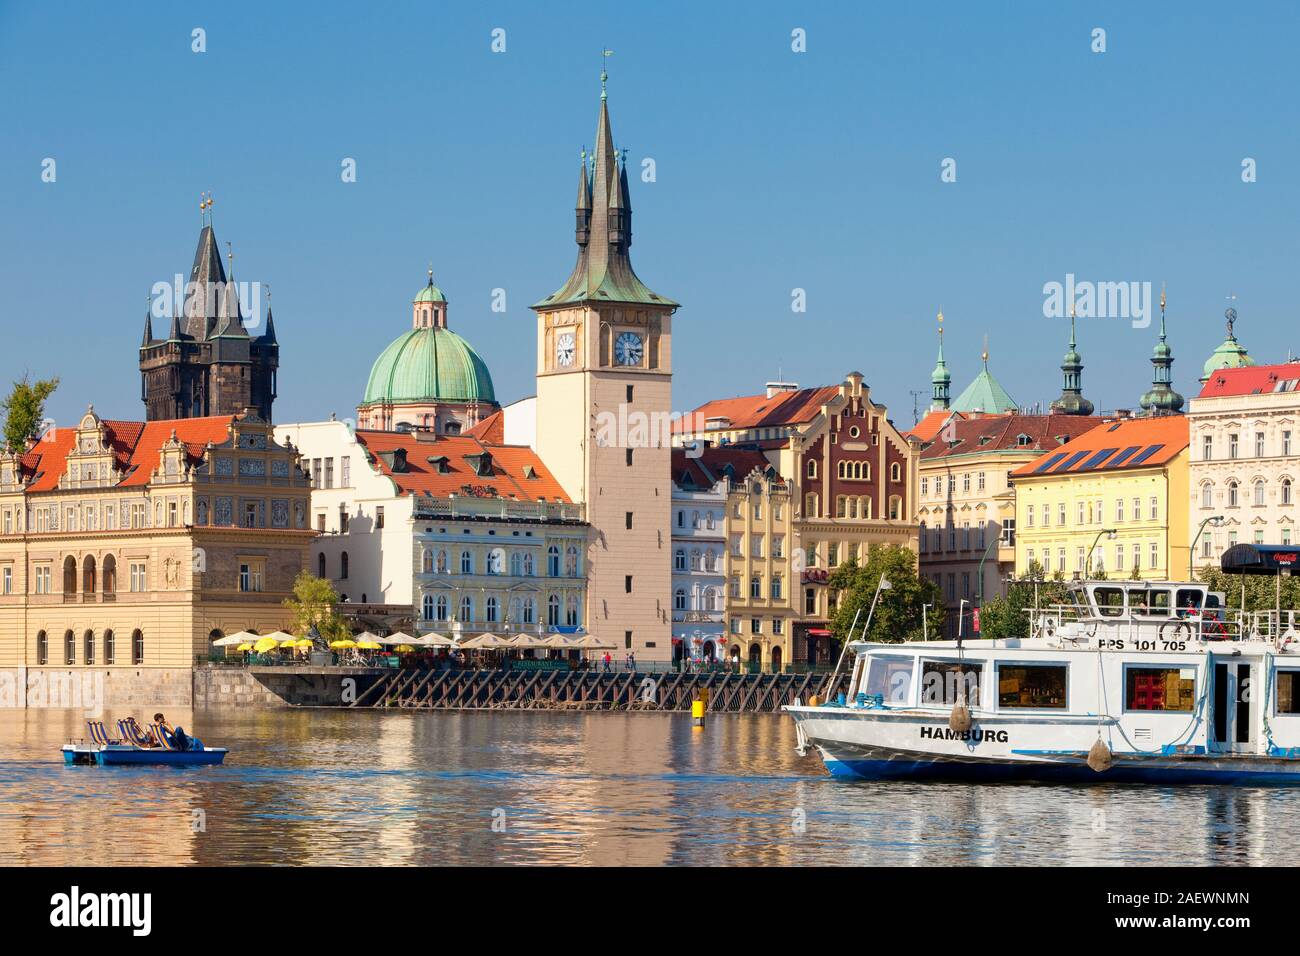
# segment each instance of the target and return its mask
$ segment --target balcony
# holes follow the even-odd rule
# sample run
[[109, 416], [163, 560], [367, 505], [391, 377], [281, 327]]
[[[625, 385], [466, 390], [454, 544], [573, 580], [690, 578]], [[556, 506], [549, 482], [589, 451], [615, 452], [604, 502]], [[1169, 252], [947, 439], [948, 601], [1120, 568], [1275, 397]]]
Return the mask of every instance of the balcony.
[[453, 519], [580, 523], [584, 521], [583, 506], [573, 503], [521, 501], [512, 499], [453, 495], [446, 498], [424, 496], [417, 498], [414, 509], [414, 520]]

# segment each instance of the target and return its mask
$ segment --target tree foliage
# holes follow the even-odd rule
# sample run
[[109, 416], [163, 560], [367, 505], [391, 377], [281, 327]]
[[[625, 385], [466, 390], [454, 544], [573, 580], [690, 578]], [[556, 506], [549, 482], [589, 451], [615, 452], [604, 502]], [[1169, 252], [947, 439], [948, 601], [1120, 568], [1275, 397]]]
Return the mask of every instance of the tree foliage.
[[945, 615], [939, 588], [933, 582], [918, 575], [916, 555], [906, 548], [894, 545], [870, 545], [863, 565], [851, 561], [834, 569], [829, 577], [828, 586], [838, 593], [838, 606], [830, 623], [831, 632], [842, 642], [847, 639], [855, 616], [861, 611], [854, 637], [861, 640], [860, 628], [864, 625], [882, 575], [892, 587], [882, 591], [872, 619], [868, 639], [880, 643], [920, 640], [922, 636], [922, 605], [930, 605], [926, 617], [928, 632], [932, 638], [941, 633]]
[[293, 586], [293, 596], [283, 603], [294, 612], [294, 632], [307, 637], [314, 628], [319, 637], [318, 644], [327, 645], [329, 641], [350, 637], [350, 627], [336, 609], [340, 597], [328, 580], [316, 576], [304, 568], [296, 577]]
[[[1245, 605], [1244, 610], [1248, 612], [1274, 609], [1278, 602], [1278, 579], [1272, 574], [1249, 574], [1244, 576]], [[1242, 609], [1243, 576], [1239, 574], [1229, 574], [1217, 567], [1206, 564], [1197, 575], [1200, 581], [1208, 585], [1212, 591], [1218, 591], [1224, 593], [1226, 606], [1230, 609]], [[1286, 610], [1300, 608], [1300, 577], [1283, 575], [1281, 579], [1281, 609]]]
[[1069, 603], [1068, 587], [1060, 571], [1049, 579], [1039, 562], [1031, 562], [1024, 577], [1009, 584], [1006, 594], [987, 600], [982, 608], [980, 617], [981, 629], [979, 637], [991, 639], [1026, 638], [1030, 635], [1031, 611], [1036, 606], [1042, 608]]
[[37, 436], [44, 417], [45, 402], [60, 384], [57, 377], [32, 383], [25, 373], [23, 378], [14, 384], [12, 390], [0, 405], [4, 413], [4, 447], [11, 453], [20, 454], [25, 451], [30, 440]]

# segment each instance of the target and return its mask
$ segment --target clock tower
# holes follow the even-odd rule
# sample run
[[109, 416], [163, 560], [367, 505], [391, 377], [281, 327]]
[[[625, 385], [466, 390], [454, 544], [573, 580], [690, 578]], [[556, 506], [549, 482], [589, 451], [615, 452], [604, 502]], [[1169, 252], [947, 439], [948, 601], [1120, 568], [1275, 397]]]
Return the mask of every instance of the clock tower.
[[572, 499], [584, 503], [593, 534], [588, 550], [588, 606], [584, 621], [587, 631], [618, 647], [617, 658], [631, 650], [639, 660], [671, 660], [670, 467], [671, 365], [671, 322], [678, 303], [652, 292], [635, 274], [630, 260], [631, 212], [626, 161], [614, 148], [603, 77], [595, 147], [591, 155], [582, 154], [576, 208], [577, 263], [561, 289], [531, 307], [537, 312], [538, 341], [536, 450]]

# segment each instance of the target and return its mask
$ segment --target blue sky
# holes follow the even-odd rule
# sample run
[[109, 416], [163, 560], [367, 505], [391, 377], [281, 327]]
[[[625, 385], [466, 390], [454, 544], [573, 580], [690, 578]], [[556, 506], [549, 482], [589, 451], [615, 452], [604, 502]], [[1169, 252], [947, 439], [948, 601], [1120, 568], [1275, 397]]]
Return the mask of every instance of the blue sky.
[[[218, 239], [234, 243], [237, 277], [271, 283], [282, 355], [277, 421], [350, 416], [375, 356], [404, 329], [429, 261], [450, 300], [450, 321], [486, 358], [502, 401], [533, 393], [535, 334], [530, 304], [559, 287], [573, 266], [572, 211], [578, 151], [594, 139], [601, 46], [611, 47], [609, 92], [615, 138], [636, 165], [653, 157], [658, 181], [633, 183], [634, 263], [649, 287], [683, 303], [675, 325], [675, 407], [758, 390], [778, 374], [802, 384], [827, 384], [858, 368], [900, 425], [912, 422], [912, 389], [927, 389], [935, 355], [934, 312], [943, 307], [955, 394], [975, 375], [985, 334], [995, 374], [1022, 405], [1057, 396], [1066, 323], [1043, 318], [1044, 282], [1081, 279], [1167, 283], [1176, 388], [1195, 395], [1200, 365], [1221, 339], [1226, 295], [1237, 294], [1238, 335], [1258, 361], [1281, 361], [1295, 347], [1299, 132], [1294, 101], [1300, 70], [1291, 48], [1300, 14], [1283, 4], [560, 4], [0, 3], [0, 383], [30, 373], [63, 379], [48, 411], [62, 423], [93, 403], [106, 417], [141, 417], [137, 351], [149, 287], [189, 268], [197, 235], [199, 191], [213, 191]], [[1085, 391], [1101, 408], [1131, 407], [1148, 384], [1155, 332], [1116, 318], [1080, 321]], [[206, 29], [207, 53], [190, 52], [193, 28]], [[357, 183], [340, 181], [344, 157], [357, 160]], [[940, 182], [941, 161], [956, 159], [957, 182]], [[792, 29], [806, 30], [807, 53], [791, 52]], [[506, 289], [507, 312], [491, 312], [492, 289]], [[807, 312], [791, 312], [793, 288], [806, 289]], [[57, 182], [40, 181], [44, 158], [57, 160]], [[1091, 52], [1093, 28], [1106, 29], [1106, 53]], [[1258, 182], [1240, 181], [1245, 157], [1256, 160]], [[506, 30], [506, 53], [491, 52], [492, 29]]]

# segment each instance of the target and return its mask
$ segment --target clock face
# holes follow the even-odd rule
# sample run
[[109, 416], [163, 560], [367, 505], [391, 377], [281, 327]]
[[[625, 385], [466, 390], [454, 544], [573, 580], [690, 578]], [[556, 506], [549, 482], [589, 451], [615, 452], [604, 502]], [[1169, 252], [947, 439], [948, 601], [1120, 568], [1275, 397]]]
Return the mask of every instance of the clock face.
[[642, 364], [643, 348], [641, 337], [635, 333], [629, 332], [620, 333], [615, 342], [615, 358], [618, 364], [626, 366], [634, 366]]
[[575, 357], [575, 334], [571, 332], [559, 333], [556, 339], [556, 362], [558, 366], [569, 367], [573, 365]]

